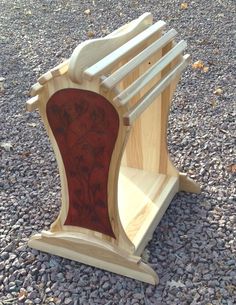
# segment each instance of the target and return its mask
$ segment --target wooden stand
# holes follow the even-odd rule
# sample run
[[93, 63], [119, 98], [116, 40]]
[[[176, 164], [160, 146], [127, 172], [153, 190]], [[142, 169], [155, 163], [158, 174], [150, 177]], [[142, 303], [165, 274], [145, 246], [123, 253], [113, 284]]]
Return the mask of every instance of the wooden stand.
[[169, 158], [167, 148], [167, 122], [172, 96], [181, 73], [189, 61], [189, 55], [182, 55], [186, 45], [185, 41], [174, 42], [177, 32], [173, 29], [163, 34], [164, 22], [160, 21], [152, 25], [152, 14], [146, 13], [136, 20], [122, 27], [104, 38], [86, 41], [76, 48], [70, 59], [40, 77], [31, 90], [31, 98], [27, 103], [27, 108], [30, 112], [38, 108], [54, 150], [60, 173], [62, 192], [62, 205], [58, 218], [51, 226], [50, 231], [44, 231], [31, 237], [28, 246], [53, 254], [58, 255], [149, 283], [158, 284], [158, 278], [153, 269], [142, 261], [140, 255], [150, 239], [156, 227], [175, 194], [179, 191], [200, 192], [199, 186], [175, 168]]

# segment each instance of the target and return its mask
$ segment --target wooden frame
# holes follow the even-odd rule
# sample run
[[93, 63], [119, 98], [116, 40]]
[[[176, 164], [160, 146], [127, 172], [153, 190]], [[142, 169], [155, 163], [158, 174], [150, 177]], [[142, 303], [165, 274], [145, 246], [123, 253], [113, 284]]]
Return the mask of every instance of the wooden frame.
[[76, 48], [70, 59], [41, 76], [31, 90], [31, 98], [27, 103], [27, 108], [30, 112], [38, 108], [55, 153], [60, 174], [62, 192], [62, 204], [58, 218], [51, 226], [50, 231], [44, 231], [31, 237], [28, 246], [50, 253], [71, 259], [149, 283], [158, 284], [158, 277], [151, 267], [141, 261], [141, 254], [175, 194], [179, 191], [200, 192], [199, 186], [184, 174], [178, 172], [171, 162], [167, 149], [167, 121], [172, 97], [181, 73], [189, 61], [189, 55], [183, 55], [186, 44], [183, 40], [176, 44], [174, 40], [177, 33], [174, 29], [163, 34], [165, 23], [160, 21], [152, 25], [152, 15], [147, 13], [103, 38], [86, 41]]

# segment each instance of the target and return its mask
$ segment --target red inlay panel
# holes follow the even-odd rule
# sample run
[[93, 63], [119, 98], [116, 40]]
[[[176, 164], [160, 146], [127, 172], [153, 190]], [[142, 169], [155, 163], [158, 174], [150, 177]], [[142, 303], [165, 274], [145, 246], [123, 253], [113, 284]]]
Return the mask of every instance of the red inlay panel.
[[47, 117], [61, 153], [65, 168], [68, 183], [69, 199], [69, 209], [65, 224], [66, 225], [78, 226], [97, 231], [115, 238], [109, 219], [107, 197], [107, 191], [109, 167], [114, 146], [117, 138], [119, 126], [119, 117], [114, 107], [102, 96], [96, 93], [90, 91], [77, 89], [64, 89], [55, 93], [50, 99], [47, 104]]

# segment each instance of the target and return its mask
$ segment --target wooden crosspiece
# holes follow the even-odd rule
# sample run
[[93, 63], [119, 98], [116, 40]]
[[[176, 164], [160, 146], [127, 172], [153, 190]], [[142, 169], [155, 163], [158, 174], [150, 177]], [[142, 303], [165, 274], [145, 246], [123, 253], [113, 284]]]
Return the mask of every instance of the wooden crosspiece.
[[189, 61], [189, 55], [183, 55], [186, 45], [186, 41], [174, 42], [177, 32], [172, 29], [164, 33], [165, 22], [160, 21], [152, 25], [152, 14], [146, 13], [139, 18], [122, 27], [104, 38], [89, 40], [79, 45], [68, 60], [41, 76], [31, 90], [31, 99], [26, 103], [28, 111], [39, 110], [56, 156], [60, 174], [62, 203], [59, 215], [48, 231], [44, 231], [31, 237], [29, 243], [31, 247], [146, 282], [154, 284], [158, 284], [158, 276], [150, 266], [142, 261], [141, 254], [174, 196], [179, 191], [200, 192], [199, 186], [173, 166], [169, 157], [167, 147], [167, 123], [171, 100], [181, 73]]

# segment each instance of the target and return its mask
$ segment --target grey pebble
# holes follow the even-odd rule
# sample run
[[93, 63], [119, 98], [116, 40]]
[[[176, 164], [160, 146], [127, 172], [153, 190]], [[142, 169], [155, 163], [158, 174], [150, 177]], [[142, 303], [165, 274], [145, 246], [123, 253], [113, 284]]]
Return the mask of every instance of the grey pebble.
[[68, 297], [66, 299], [65, 297], [64, 303], [65, 305], [72, 304], [73, 301], [72, 298]]
[[105, 282], [102, 286], [102, 287], [105, 291], [111, 288], [111, 286], [109, 282]]
[[5, 263], [4, 262], [0, 262], [0, 271], [4, 269], [5, 267]]
[[5, 251], [1, 253], [0, 256], [3, 260], [5, 260], [9, 258], [9, 253]]

